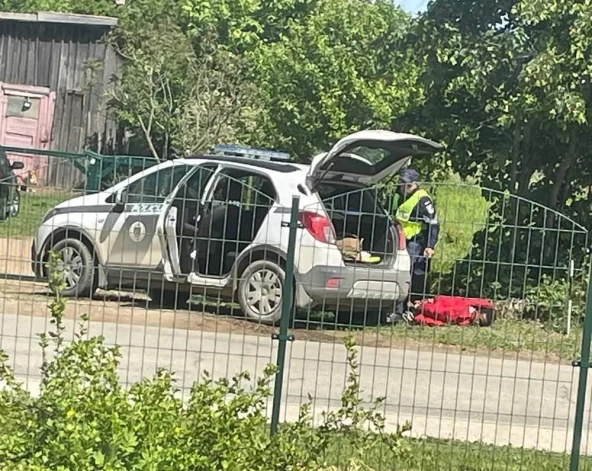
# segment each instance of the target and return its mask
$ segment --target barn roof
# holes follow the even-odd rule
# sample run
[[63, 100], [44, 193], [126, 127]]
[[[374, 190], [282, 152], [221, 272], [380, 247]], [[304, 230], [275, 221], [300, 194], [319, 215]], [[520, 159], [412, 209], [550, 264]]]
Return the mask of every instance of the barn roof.
[[66, 13], [46, 12], [26, 13], [0, 12], [0, 21], [11, 21], [24, 22], [47, 23], [76, 24], [81, 25], [103, 27], [112, 27], [118, 25], [118, 19], [110, 17], [86, 15]]

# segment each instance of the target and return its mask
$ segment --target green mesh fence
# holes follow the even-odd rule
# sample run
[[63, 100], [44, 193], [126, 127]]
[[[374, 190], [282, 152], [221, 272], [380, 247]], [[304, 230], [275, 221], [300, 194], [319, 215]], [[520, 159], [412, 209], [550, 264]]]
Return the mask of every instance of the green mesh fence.
[[[47, 171], [36, 181], [18, 181], [18, 212], [10, 196], [0, 228], [0, 270], [2, 274], [0, 339], [17, 377], [30, 391], [39, 392], [43, 359], [36, 335], [49, 329], [47, 265], [50, 250], [60, 255], [67, 299], [63, 321], [66, 343], [75, 340], [76, 323], [89, 313], [88, 335], [104, 335], [106, 345], [120, 345], [119, 381], [128, 387], [164, 368], [175, 372], [177, 395], [186, 400], [206, 369], [214, 380], [248, 370], [252, 387], [270, 362], [279, 368], [272, 396], [265, 399], [265, 413], [275, 434], [297, 421], [304, 405], [309, 414], [311, 430], [326, 434], [330, 443], [323, 449], [327, 463], [345, 470], [353, 455], [373, 469], [568, 469], [574, 437], [581, 440], [580, 470], [589, 467], [587, 390], [578, 373], [587, 374], [589, 338], [584, 341], [589, 264], [587, 230], [565, 216], [524, 199], [473, 185], [430, 183], [420, 184], [433, 198], [440, 231], [433, 257], [426, 259], [424, 234], [407, 241], [396, 219], [400, 197], [383, 188], [362, 188], [340, 182], [325, 182], [312, 192], [300, 180], [301, 170], [288, 164], [263, 163], [252, 167], [233, 160], [179, 160], [156, 166], [149, 160], [96, 156], [60, 156], [47, 153]], [[360, 433], [330, 432], [336, 415]], [[419, 260], [425, 273], [411, 274]], [[444, 302], [452, 297], [461, 314]], [[367, 429], [383, 438], [370, 440]]]

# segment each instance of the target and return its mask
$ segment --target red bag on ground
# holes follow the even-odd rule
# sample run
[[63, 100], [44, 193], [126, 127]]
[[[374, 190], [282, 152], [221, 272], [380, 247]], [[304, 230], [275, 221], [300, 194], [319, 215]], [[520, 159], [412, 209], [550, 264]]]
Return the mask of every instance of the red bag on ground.
[[478, 298], [472, 298], [452, 296], [437, 296], [431, 299], [420, 301], [416, 309], [416, 313], [414, 319], [418, 324], [427, 325], [439, 325], [454, 324], [463, 326], [472, 324], [477, 319], [481, 326], [488, 326], [493, 322], [494, 310], [494, 304], [490, 300]]

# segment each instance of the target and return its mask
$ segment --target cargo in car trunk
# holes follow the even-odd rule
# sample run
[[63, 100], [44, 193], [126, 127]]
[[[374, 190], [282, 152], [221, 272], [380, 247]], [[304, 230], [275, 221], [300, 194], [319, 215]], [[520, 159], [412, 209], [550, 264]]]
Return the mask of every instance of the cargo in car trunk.
[[[376, 197], [376, 191], [372, 188], [358, 186], [354, 184], [350, 185], [345, 183], [324, 182], [316, 188], [335, 229], [338, 246], [348, 248], [343, 250], [345, 263], [372, 265], [390, 265], [394, 263], [398, 245], [398, 235], [394, 223]], [[354, 256], [357, 248], [358, 256]]]

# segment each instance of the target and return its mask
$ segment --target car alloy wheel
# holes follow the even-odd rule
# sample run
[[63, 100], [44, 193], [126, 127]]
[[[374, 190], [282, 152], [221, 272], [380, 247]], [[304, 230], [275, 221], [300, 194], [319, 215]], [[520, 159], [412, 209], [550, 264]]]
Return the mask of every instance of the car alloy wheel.
[[74, 247], [68, 246], [59, 251], [60, 261], [57, 268], [62, 271], [64, 275], [64, 280], [68, 289], [74, 289], [78, 284], [83, 274], [84, 269], [85, 269], [82, 256], [80, 252]]
[[251, 275], [246, 285], [248, 292], [246, 297], [248, 305], [252, 311], [260, 316], [268, 316], [281, 305], [282, 297], [282, 283], [278, 275], [269, 269], [261, 269]]
[[243, 312], [247, 318], [260, 323], [270, 325], [278, 323], [282, 317], [283, 299], [283, 291], [285, 276], [285, 271], [278, 262], [267, 260], [256, 260], [246, 267], [240, 276], [239, 284], [237, 293], [239, 303]]
[[58, 254], [59, 260], [58, 264], [56, 268], [63, 274], [65, 285], [64, 289], [62, 293], [65, 297], [81, 297], [92, 296], [96, 290], [97, 286], [98, 276], [95, 276], [95, 263], [92, 251], [80, 239], [72, 238], [68, 238], [58, 241], [53, 245], [52, 250]]

